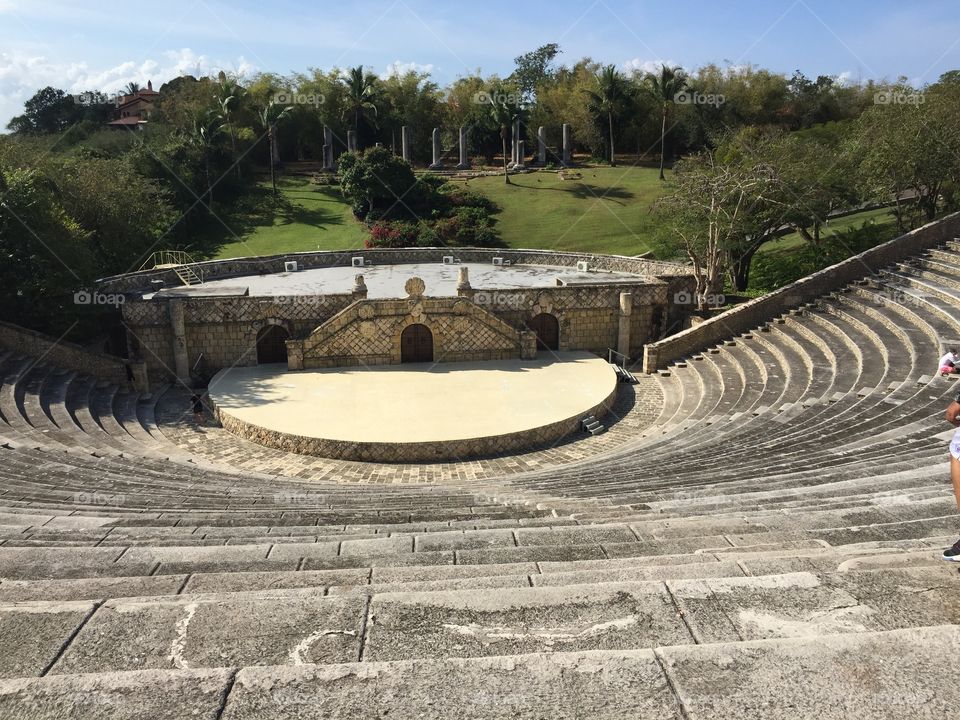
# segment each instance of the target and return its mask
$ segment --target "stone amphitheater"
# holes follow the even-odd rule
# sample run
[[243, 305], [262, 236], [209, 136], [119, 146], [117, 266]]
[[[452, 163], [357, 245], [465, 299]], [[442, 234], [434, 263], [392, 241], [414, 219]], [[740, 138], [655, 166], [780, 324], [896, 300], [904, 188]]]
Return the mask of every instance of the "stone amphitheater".
[[303, 457], [255, 446], [214, 426], [193, 425], [186, 391], [158, 388], [147, 396], [14, 350], [2, 355], [0, 559], [0, 717], [5, 718], [793, 718], [956, 718], [960, 695], [950, 680], [960, 641], [960, 575], [938, 557], [960, 530], [949, 482], [943, 409], [959, 385], [935, 373], [942, 345], [960, 336], [960, 239], [948, 239], [902, 260], [859, 272], [862, 278], [739, 330], [673, 360], [623, 389], [609, 433], [519, 455], [454, 464], [389, 466]]

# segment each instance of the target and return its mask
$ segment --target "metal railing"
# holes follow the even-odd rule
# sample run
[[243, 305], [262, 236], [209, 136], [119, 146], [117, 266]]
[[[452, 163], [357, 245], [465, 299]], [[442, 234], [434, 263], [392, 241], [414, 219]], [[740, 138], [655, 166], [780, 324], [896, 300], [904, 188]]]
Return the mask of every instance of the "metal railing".
[[[626, 369], [627, 364], [629, 361], [630, 357], [611, 348], [608, 348], [608, 362], [612, 364], [617, 364], [619, 361], [620, 366]], [[616, 355], [617, 361], [615, 362], [614, 358]]]
[[144, 262], [138, 270], [144, 270], [153, 269], [162, 266], [170, 266], [196, 264], [196, 260], [188, 253], [182, 250], [160, 250], [152, 253]]

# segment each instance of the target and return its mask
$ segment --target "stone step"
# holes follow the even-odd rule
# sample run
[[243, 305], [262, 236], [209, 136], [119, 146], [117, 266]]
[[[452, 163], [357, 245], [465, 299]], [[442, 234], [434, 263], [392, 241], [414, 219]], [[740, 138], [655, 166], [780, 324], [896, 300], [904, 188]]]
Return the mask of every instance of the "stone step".
[[6, 676], [39, 674], [52, 663], [52, 674], [273, 664], [329, 663], [386, 660], [486, 656], [534, 652], [654, 648], [659, 646], [880, 631], [957, 622], [960, 617], [960, 577], [952, 567], [823, 573], [799, 572], [775, 575], [537, 587], [501, 588], [497, 594], [463, 590], [332, 595], [325, 597], [317, 588], [108, 600], [104, 604], [40, 602], [0, 606], [0, 623], [37, 639], [25, 653], [14, 649], [6, 652]]
[[[0, 716], [50, 720], [63, 717], [63, 708], [110, 708], [114, 720], [141, 720], [154, 717], [289, 720], [315, 718], [319, 709], [330, 720], [364, 717], [435, 720], [461, 716], [482, 697], [484, 718], [596, 718], [600, 720], [629, 717], [722, 718], [814, 717], [837, 720], [853, 717], [951, 717], [960, 693], [937, 679], [949, 674], [960, 646], [960, 627], [943, 625], [890, 631], [699, 645], [685, 644], [650, 650], [557, 651], [507, 656], [247, 667], [236, 673], [230, 668], [137, 671], [84, 675], [58, 675], [0, 680]], [[856, 657], [857, 673], [850, 672], [850, 657]]]

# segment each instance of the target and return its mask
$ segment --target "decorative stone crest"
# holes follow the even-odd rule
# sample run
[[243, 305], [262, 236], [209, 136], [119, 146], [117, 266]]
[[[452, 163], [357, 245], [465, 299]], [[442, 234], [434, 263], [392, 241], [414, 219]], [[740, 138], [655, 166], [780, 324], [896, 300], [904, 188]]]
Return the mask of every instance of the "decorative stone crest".
[[358, 314], [360, 318], [365, 319], [369, 319], [373, 317], [375, 313], [375, 309], [371, 305], [365, 304], [358, 307]]
[[407, 292], [410, 299], [419, 299], [423, 294], [425, 290], [425, 283], [421, 278], [414, 276], [407, 280], [404, 287], [405, 291]]
[[359, 331], [362, 337], [367, 339], [371, 339], [376, 336], [377, 332], [376, 323], [369, 320], [360, 322]]
[[462, 300], [459, 300], [453, 304], [453, 312], [458, 315], [465, 315], [469, 312], [470, 308], [470, 303]]

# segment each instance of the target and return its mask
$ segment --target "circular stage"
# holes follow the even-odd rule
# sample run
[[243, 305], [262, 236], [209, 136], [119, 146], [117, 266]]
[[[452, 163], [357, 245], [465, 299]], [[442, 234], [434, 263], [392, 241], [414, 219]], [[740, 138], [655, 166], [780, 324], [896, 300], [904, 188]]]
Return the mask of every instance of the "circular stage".
[[568, 352], [550, 359], [392, 365], [290, 372], [282, 364], [233, 368], [219, 372], [210, 383], [209, 396], [223, 428], [263, 445], [297, 453], [352, 460], [390, 462], [458, 461], [473, 457], [517, 451], [553, 442], [579, 429], [580, 420], [587, 415], [603, 416], [615, 400], [618, 378], [609, 363], [587, 352]]

